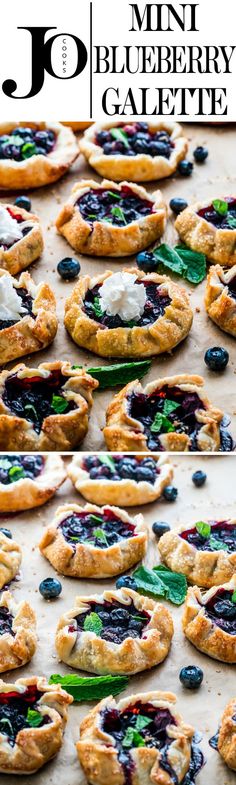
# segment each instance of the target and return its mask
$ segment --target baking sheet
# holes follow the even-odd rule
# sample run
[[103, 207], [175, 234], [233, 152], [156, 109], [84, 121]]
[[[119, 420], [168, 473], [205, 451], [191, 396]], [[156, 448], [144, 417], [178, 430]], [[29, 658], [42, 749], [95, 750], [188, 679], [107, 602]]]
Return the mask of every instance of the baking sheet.
[[[72, 186], [77, 180], [91, 176], [99, 181], [99, 177], [85, 162], [84, 158], [81, 154], [69, 174], [56, 184], [28, 193], [32, 199], [32, 209], [39, 217], [42, 223], [45, 242], [45, 248], [42, 258], [28, 268], [37, 283], [44, 279], [50, 283], [56, 295], [59, 326], [57, 337], [49, 348], [21, 360], [33, 366], [43, 361], [51, 361], [59, 358], [83, 365], [87, 368], [107, 364], [106, 360], [90, 352], [84, 351], [75, 344], [67, 333], [63, 325], [64, 303], [76, 282], [63, 282], [56, 271], [57, 263], [66, 256], [76, 256], [81, 264], [81, 273], [94, 275], [107, 269], [115, 271], [134, 264], [136, 257], [128, 257], [121, 259], [94, 258], [76, 255], [72, 250], [66, 240], [57, 234], [54, 224], [55, 219], [64, 201], [68, 198]], [[189, 337], [169, 355], [154, 358], [150, 372], [144, 379], [144, 383], [159, 377], [184, 372], [196, 373], [204, 376], [206, 383], [206, 389], [212, 402], [230, 415], [232, 420], [231, 431], [236, 439], [236, 421], [235, 376], [236, 370], [235, 339], [223, 332], [207, 317], [203, 302], [205, 281], [198, 286], [193, 287], [184, 282], [190, 294], [194, 320]], [[235, 193], [236, 170], [235, 155], [236, 127], [232, 123], [223, 127], [214, 127], [198, 124], [185, 124], [185, 132], [190, 142], [190, 155], [198, 144], [208, 145], [209, 156], [205, 164], [195, 165], [192, 177], [186, 178], [177, 176], [158, 182], [147, 184], [147, 190], [153, 190], [160, 186], [167, 204], [172, 196], [182, 196], [189, 202], [196, 200], [203, 200]], [[105, 449], [102, 431], [105, 423], [105, 409], [116, 391], [116, 389], [95, 393], [88, 434], [80, 448], [80, 450]], [[204, 362], [204, 355], [207, 348], [215, 345], [226, 347], [230, 356], [230, 361], [224, 374], [216, 374], [208, 370]], [[172, 218], [168, 223], [164, 240], [171, 244], [177, 240]], [[9, 194], [0, 194], [1, 201], [9, 201]], [[16, 362], [7, 365], [11, 368]], [[15, 200], [16, 194], [10, 197]]]
[[[182, 607], [178, 608], [168, 602], [168, 607], [173, 615], [175, 631], [170, 654], [162, 665], [131, 678], [127, 690], [122, 695], [158, 689], [173, 691], [177, 696], [179, 709], [186, 721], [192, 723], [203, 735], [202, 748], [207, 758], [206, 764], [197, 778], [196, 785], [233, 785], [236, 777], [223, 763], [218, 753], [208, 746], [208, 739], [216, 732], [219, 719], [227, 702], [235, 695], [235, 668], [215, 661], [197, 651], [185, 638], [181, 630]], [[39, 594], [38, 587], [41, 580], [55, 574], [53, 569], [37, 548], [44, 527], [50, 523], [58, 504], [74, 501], [83, 502], [67, 479], [52, 501], [40, 509], [1, 520], [1, 524], [11, 529], [13, 535], [23, 548], [21, 579], [12, 583], [11, 589], [17, 601], [24, 598], [31, 602], [36, 611], [38, 622], [38, 648], [32, 662], [27, 666], [2, 677], [9, 681], [32, 674], [49, 676], [53, 673], [69, 673], [71, 669], [58, 663], [54, 648], [54, 636], [58, 618], [71, 607], [76, 596], [114, 588], [115, 580], [93, 581], [78, 580], [59, 576], [63, 586], [61, 597], [53, 602], [43, 600]], [[177, 500], [173, 505], [162, 500], [139, 508], [143, 513], [150, 531], [150, 541], [145, 563], [151, 567], [159, 562], [155, 538], [151, 531], [151, 524], [156, 520], [165, 520], [174, 525], [216, 515], [218, 519], [235, 515], [235, 479], [236, 455], [218, 456], [174, 456], [174, 482], [179, 491]], [[69, 719], [63, 746], [58, 756], [39, 773], [33, 776], [20, 778], [21, 785], [28, 783], [58, 785], [87, 785], [77, 759], [74, 743], [78, 738], [80, 722], [94, 704], [83, 704], [72, 705], [69, 710]], [[190, 664], [200, 665], [204, 672], [204, 679], [201, 688], [196, 692], [185, 690], [181, 685], [178, 678], [180, 667]], [[207, 483], [199, 490], [192, 484], [191, 475], [198, 468], [207, 472]], [[10, 777], [1, 774], [1, 785], [9, 785]], [[10, 782], [18, 783], [19, 778], [14, 775]], [[131, 514], [136, 513], [139, 509], [132, 508]]]

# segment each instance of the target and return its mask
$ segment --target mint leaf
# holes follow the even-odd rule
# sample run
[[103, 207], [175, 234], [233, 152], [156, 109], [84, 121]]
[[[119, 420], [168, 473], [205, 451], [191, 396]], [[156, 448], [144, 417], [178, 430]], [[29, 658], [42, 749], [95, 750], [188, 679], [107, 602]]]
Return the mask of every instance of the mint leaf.
[[163, 412], [163, 414], [167, 416], [171, 413], [176, 409], [180, 407], [180, 403], [178, 403], [174, 401], [166, 399], [165, 399], [162, 412]]
[[227, 551], [228, 549], [227, 544], [226, 544], [222, 541], [219, 540], [215, 538], [211, 534], [209, 541], [209, 545], [215, 550], [222, 550]]
[[159, 433], [161, 430], [165, 432], [173, 432], [175, 429], [173, 425], [169, 419], [163, 414], [161, 412], [157, 412], [155, 416], [155, 418], [151, 426], [150, 425], [150, 430], [153, 432]]
[[93, 537], [97, 539], [103, 543], [107, 546], [109, 545], [105, 532], [100, 528], [96, 528], [94, 529], [93, 530]]
[[8, 470], [12, 465], [8, 458], [1, 458], [0, 461], [0, 468], [3, 469]]
[[63, 397], [62, 396], [53, 394], [51, 405], [51, 406], [56, 413], [59, 414], [63, 413], [68, 407], [68, 401]]
[[93, 522], [94, 520], [96, 524], [97, 523], [101, 525], [103, 524], [103, 519], [102, 517], [95, 514], [92, 514], [91, 512], [90, 516], [90, 520], [91, 518]]
[[125, 689], [128, 685], [129, 679], [124, 676], [115, 676], [81, 677], [76, 674], [68, 674], [64, 676], [57, 674], [52, 674], [49, 680], [49, 684], [60, 684], [69, 694], [73, 696], [75, 702], [80, 702], [84, 701], [97, 700], [111, 695], [115, 696]]
[[206, 256], [201, 253], [193, 251], [187, 248], [177, 246], [176, 249], [178, 253], [185, 265], [186, 269], [183, 273], [183, 277], [191, 283], [195, 284], [199, 284], [206, 276], [207, 267], [206, 262]]
[[186, 266], [183, 262], [177, 250], [171, 247], [166, 244], [162, 244], [155, 249], [154, 249], [153, 253], [156, 259], [157, 263], [161, 263], [173, 272], [177, 274], [182, 275], [185, 270]]
[[134, 571], [132, 578], [133, 577], [135, 579], [137, 586], [137, 590], [143, 593], [149, 593], [156, 597], [165, 597], [165, 587], [163, 581], [156, 575], [154, 571], [147, 568], [142, 565]]
[[129, 144], [127, 135], [125, 131], [119, 128], [113, 128], [109, 130], [112, 136], [115, 140], [120, 141], [124, 144], [126, 148], [129, 148]]
[[125, 217], [124, 212], [122, 208], [117, 206], [118, 207], [113, 207], [111, 210], [111, 214], [115, 217], [116, 217], [123, 221], [123, 222], [126, 226], [127, 224]]
[[26, 159], [32, 156], [36, 153], [36, 147], [35, 143], [27, 142], [29, 143], [25, 143], [22, 147], [21, 153], [23, 158]]
[[145, 593], [150, 594], [157, 598], [161, 597], [165, 598], [174, 604], [179, 605], [183, 603], [187, 593], [187, 582], [185, 576], [181, 573], [173, 572], [163, 565], [159, 565], [151, 570], [150, 570], [142, 565], [132, 574], [137, 584], [137, 590], [145, 594]]
[[[149, 370], [151, 366], [151, 360], [115, 364], [93, 368], [89, 368], [87, 372], [94, 378], [99, 381], [99, 390], [117, 386], [122, 386], [133, 380], [142, 378]], [[74, 369], [83, 367], [82, 366], [74, 365], [71, 367]]]
[[101, 307], [100, 302], [100, 298], [97, 296], [94, 297], [94, 302], [92, 303], [91, 304], [95, 314], [98, 318], [102, 317], [102, 316], [104, 312]]
[[233, 216], [229, 214], [227, 217], [227, 223], [231, 229], [236, 229], [236, 217]]
[[42, 714], [39, 712], [35, 710], [28, 708], [26, 719], [30, 726], [36, 728], [42, 723]]
[[114, 191], [109, 191], [106, 193], [115, 199], [119, 200], [121, 199], [121, 195], [113, 192]]
[[211, 528], [210, 524], [207, 523], [202, 521], [198, 521], [195, 525], [197, 531], [202, 537], [207, 539], [210, 536], [211, 532]]
[[125, 735], [122, 742], [122, 746], [125, 748], [138, 747], [145, 746], [145, 742], [142, 736], [132, 727], [128, 727], [126, 730]]
[[93, 632], [97, 635], [99, 636], [100, 635], [103, 628], [103, 625], [101, 620], [98, 614], [94, 612], [91, 612], [91, 613], [87, 615], [84, 621], [84, 625], [83, 627], [84, 631], [89, 631]]
[[139, 714], [137, 717], [135, 725], [135, 729], [138, 731], [142, 730], [144, 728], [152, 722], [152, 719], [149, 718], [143, 715]]
[[12, 483], [20, 479], [25, 477], [25, 472], [23, 468], [24, 467], [16, 466], [11, 466], [11, 467], [8, 472], [8, 475]]
[[212, 203], [215, 210], [218, 214], [223, 216], [227, 214], [228, 210], [228, 202], [227, 202], [224, 200], [219, 199], [215, 199]]
[[115, 473], [115, 464], [113, 458], [112, 458], [109, 456], [103, 455], [99, 455], [99, 459], [102, 464], [106, 466], [110, 469], [112, 473]]
[[236, 603], [236, 591], [235, 589], [232, 595], [231, 600], [233, 603]]

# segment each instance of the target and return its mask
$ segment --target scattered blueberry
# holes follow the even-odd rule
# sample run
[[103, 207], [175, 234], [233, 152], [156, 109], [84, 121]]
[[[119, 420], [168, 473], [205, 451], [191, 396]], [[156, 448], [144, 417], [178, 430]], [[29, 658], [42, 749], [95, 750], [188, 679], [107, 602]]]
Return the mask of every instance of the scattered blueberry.
[[171, 210], [177, 215], [179, 215], [188, 205], [188, 203], [182, 198], [177, 197], [171, 199], [169, 205]]
[[208, 156], [208, 149], [202, 146], [198, 146], [193, 152], [194, 158], [197, 163], [201, 163], [205, 161]]
[[144, 251], [139, 253], [136, 258], [136, 261], [139, 268], [140, 269], [146, 272], [146, 271], [151, 272], [156, 270], [157, 268], [157, 261], [154, 254], [151, 252]]
[[193, 163], [187, 160], [183, 160], [179, 162], [178, 167], [178, 171], [182, 176], [186, 176], [187, 177], [191, 175], [193, 170]]
[[160, 521], [153, 522], [152, 529], [154, 533], [157, 537], [160, 537], [165, 533], [170, 530], [170, 526], [168, 523]]
[[216, 372], [221, 371], [225, 369], [228, 363], [229, 359], [229, 355], [227, 350], [221, 347], [212, 347], [207, 350], [204, 357], [204, 360], [209, 369]]
[[206, 473], [201, 470], [198, 470], [192, 474], [192, 480], [194, 484], [196, 487], [200, 487], [204, 485], [206, 481], [207, 477]]
[[169, 485], [165, 487], [163, 491], [163, 495], [166, 501], [172, 502], [176, 500], [178, 494], [178, 490], [176, 487]]
[[24, 209], [29, 212], [31, 211], [31, 201], [27, 196], [21, 195], [23, 196], [18, 196], [15, 200], [14, 204], [19, 207]]
[[59, 596], [62, 590], [62, 586], [59, 580], [57, 579], [51, 578], [47, 578], [40, 582], [39, 589], [40, 593], [44, 598], [45, 599], [53, 599]]
[[10, 539], [12, 539], [12, 534], [10, 530], [4, 527], [0, 527], [0, 531], [7, 537]]
[[137, 585], [135, 579], [130, 576], [121, 576], [123, 577], [119, 577], [116, 582], [116, 588], [119, 589], [123, 587], [128, 588], [135, 590], [137, 589]]
[[80, 264], [77, 260], [70, 257], [68, 257], [63, 259], [59, 262], [57, 266], [57, 270], [60, 276], [64, 279], [71, 280], [78, 276], [78, 275], [80, 271]]
[[190, 665], [182, 668], [179, 674], [179, 678], [182, 684], [188, 689], [198, 689], [202, 683], [203, 677], [203, 672], [200, 667]]

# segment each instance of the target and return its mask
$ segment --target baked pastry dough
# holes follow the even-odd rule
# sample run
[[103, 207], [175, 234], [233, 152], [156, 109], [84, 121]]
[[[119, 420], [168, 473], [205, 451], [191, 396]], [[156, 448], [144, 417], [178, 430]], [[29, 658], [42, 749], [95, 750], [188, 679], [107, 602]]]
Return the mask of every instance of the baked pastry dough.
[[153, 502], [161, 496], [164, 488], [171, 482], [173, 475], [173, 468], [166, 456], [145, 457], [142, 453], [128, 456], [128, 461], [126, 455], [111, 456], [99, 454], [93, 456], [89, 455], [74, 455], [68, 467], [68, 474], [78, 492], [88, 501], [97, 504], [108, 504], [126, 506], [135, 506]]
[[[106, 591], [101, 595], [80, 596], [75, 598], [74, 607], [60, 618], [56, 634], [56, 648], [59, 659], [72, 667], [99, 674], [131, 675], [150, 668], [162, 662], [166, 657], [169, 651], [174, 630], [171, 615], [167, 609], [163, 612], [163, 605], [141, 595], [130, 589], [123, 588], [118, 591]], [[101, 630], [96, 632], [91, 629], [90, 622], [94, 623], [95, 618], [95, 624], [100, 622]]]
[[162, 559], [172, 570], [185, 574], [189, 582], [207, 588], [220, 585], [230, 580], [236, 571], [236, 519], [230, 519], [222, 521], [202, 521], [188, 525], [184, 524], [164, 534], [157, 543]]
[[[133, 134], [139, 132], [139, 123], [125, 123], [111, 120], [94, 124], [86, 130], [84, 135], [80, 141], [80, 149], [91, 166], [102, 176], [112, 178], [118, 182], [124, 179], [135, 182], [141, 182], [161, 179], [169, 176], [176, 171], [179, 161], [184, 158], [188, 148], [188, 143], [179, 124], [172, 121], [150, 120], [146, 125], [145, 133], [147, 137], [152, 137], [153, 141], [156, 134], [160, 135], [157, 141], [164, 143], [161, 154], [149, 154], [147, 145], [141, 147], [147, 151], [129, 153], [130, 145], [130, 139], [134, 138]], [[110, 137], [110, 131], [117, 136], [117, 128], [120, 136], [126, 137], [125, 144], [117, 139], [108, 154], [105, 154], [103, 146], [104, 142], [104, 132], [109, 132], [106, 136]], [[140, 133], [143, 135], [143, 128]]]
[[29, 662], [35, 653], [37, 643], [36, 628], [36, 618], [35, 613], [27, 601], [16, 603], [9, 590], [2, 593], [0, 600], [0, 673], [22, 666]]
[[188, 374], [180, 374], [172, 377], [166, 377], [152, 381], [144, 389], [138, 380], [129, 383], [116, 395], [108, 406], [106, 414], [106, 426], [103, 431], [107, 447], [111, 450], [142, 451], [151, 450], [155, 451], [166, 450], [177, 452], [196, 451], [214, 452], [220, 449], [220, 425], [223, 415], [222, 411], [212, 406], [203, 389], [204, 381], [202, 377]]
[[[62, 745], [64, 729], [67, 721], [67, 707], [74, 699], [58, 685], [49, 685], [46, 678], [33, 676], [27, 678], [22, 678], [13, 683], [6, 683], [0, 679], [0, 772], [7, 774], [33, 774], [58, 753]], [[39, 723], [33, 725], [33, 721], [37, 718]], [[9, 722], [4, 722], [5, 714]], [[40, 721], [40, 713], [43, 719]]]
[[90, 122], [82, 122], [66, 121], [61, 121], [63, 125], [68, 126], [75, 132], [81, 130], [81, 131], [84, 130], [93, 124]]
[[11, 371], [1, 371], [0, 376], [0, 449], [9, 451], [26, 450], [70, 450], [81, 442], [87, 432], [89, 411], [92, 405], [92, 393], [99, 383], [83, 370], [73, 368], [69, 362], [63, 361], [49, 363], [42, 363], [36, 368], [29, 368], [23, 364], [15, 366]]
[[[80, 726], [80, 739], [76, 745], [79, 758], [87, 779], [93, 785], [106, 785], [108, 778], [111, 785], [119, 785], [128, 781], [134, 785], [170, 785], [176, 783], [182, 783], [190, 765], [191, 755], [191, 745], [194, 729], [189, 725], [185, 724], [175, 707], [176, 697], [172, 693], [156, 691], [128, 696], [116, 703], [113, 697], [105, 698], [86, 715]], [[119, 736], [114, 735], [119, 730]]]
[[18, 571], [21, 564], [22, 556], [21, 547], [17, 544], [15, 540], [11, 539], [4, 534], [0, 528], [0, 590], [13, 579], [16, 575]]
[[227, 766], [234, 771], [236, 771], [236, 698], [233, 698], [227, 705], [222, 716], [219, 731], [217, 749]]
[[[65, 325], [72, 338], [79, 346], [86, 347], [100, 356], [107, 357], [145, 357], [170, 351], [187, 336], [191, 327], [193, 316], [186, 291], [168, 277], [153, 273], [146, 274], [136, 268], [124, 269], [122, 274], [113, 273], [109, 271], [92, 278], [88, 276], [81, 277], [66, 302], [65, 309]], [[132, 320], [121, 318], [120, 314], [124, 308], [123, 299], [125, 294], [126, 286], [128, 286], [127, 298], [132, 286], [132, 296], [136, 301], [135, 290], [137, 290], [137, 297], [143, 293], [143, 304], [136, 319]], [[113, 298], [111, 315], [108, 309], [103, 311], [103, 284], [111, 279], [111, 297], [114, 297], [114, 288], [117, 292], [117, 305]], [[113, 314], [116, 309], [119, 313]]]
[[219, 587], [214, 586], [204, 593], [196, 586], [189, 588], [184, 608], [182, 620], [183, 630], [186, 636], [196, 648], [214, 659], [229, 663], [236, 663], [236, 603], [232, 602], [232, 597], [236, 589], [236, 575], [234, 575], [230, 582], [224, 584]]
[[[236, 198], [230, 198], [213, 200], [210, 204], [208, 200], [203, 203], [199, 202], [189, 206], [179, 214], [175, 223], [176, 228], [182, 241], [191, 249], [205, 254], [209, 260], [231, 267], [236, 263]], [[228, 213], [219, 214], [214, 208], [214, 202], [217, 203], [228, 205]], [[232, 213], [232, 220], [230, 221], [229, 217]]]
[[149, 193], [142, 187], [134, 183], [122, 182], [117, 184], [109, 180], [103, 180], [100, 184], [93, 180], [82, 180], [73, 187], [71, 197], [61, 210], [56, 221], [57, 229], [77, 252], [94, 256], [102, 256], [119, 257], [137, 253], [161, 237], [165, 229], [167, 209], [160, 190]]
[[17, 358], [46, 348], [53, 340], [57, 331], [56, 302], [53, 292], [49, 285], [43, 282], [36, 285], [28, 272], [22, 273], [18, 281], [0, 268], [0, 361], [2, 365]]
[[[34, 133], [43, 132], [51, 133], [52, 139], [52, 144], [51, 151], [48, 152], [43, 148], [41, 139], [38, 147], [41, 153], [37, 154], [27, 153], [25, 158], [18, 157], [18, 161], [13, 155], [5, 158], [1, 156], [0, 163], [0, 188], [10, 190], [22, 190], [39, 187], [56, 181], [63, 176], [78, 155], [78, 148], [77, 141], [71, 129], [64, 126], [58, 122], [19, 122], [0, 122], [0, 148], [1, 146], [1, 138], [6, 135], [10, 135], [14, 134], [15, 129], [19, 129], [19, 136], [21, 131], [26, 128]], [[14, 136], [12, 136], [11, 147], [15, 146]], [[32, 138], [30, 144], [34, 143], [36, 139]]]
[[0, 513], [7, 512], [16, 512], [29, 509], [40, 506], [47, 502], [55, 493], [64, 481], [67, 475], [63, 460], [60, 456], [54, 453], [50, 453], [46, 455], [0, 455]]
[[236, 265], [225, 271], [220, 265], [215, 265], [210, 268], [207, 279], [205, 298], [205, 304], [207, 312], [211, 319], [224, 331], [236, 337]]
[[98, 507], [87, 503], [84, 508], [72, 503], [59, 507], [52, 523], [44, 532], [39, 547], [42, 553], [59, 573], [73, 577], [82, 578], [86, 577], [99, 578], [111, 577], [127, 570], [141, 560], [145, 554], [147, 543], [147, 531], [142, 514], [132, 517], [125, 511], [117, 507]]
[[14, 275], [26, 268], [40, 256], [43, 250], [43, 239], [42, 230], [37, 216], [15, 205], [0, 203], [0, 269], [7, 270], [10, 274]]

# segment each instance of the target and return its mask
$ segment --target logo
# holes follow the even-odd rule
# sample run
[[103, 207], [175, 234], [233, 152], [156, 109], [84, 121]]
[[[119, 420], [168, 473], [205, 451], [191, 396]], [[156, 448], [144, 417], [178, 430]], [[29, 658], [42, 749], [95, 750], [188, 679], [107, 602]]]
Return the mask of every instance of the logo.
[[[88, 60], [87, 50], [83, 42], [76, 35], [65, 33], [60, 33], [53, 35], [45, 42], [46, 33], [51, 30], [56, 30], [56, 27], [19, 27], [18, 30], [26, 30], [30, 33], [32, 45], [31, 64], [31, 87], [30, 92], [26, 95], [15, 95], [17, 88], [17, 83], [12, 79], [5, 80], [2, 85], [2, 90], [6, 96], [16, 99], [28, 98], [36, 96], [42, 89], [46, 72], [51, 76], [58, 79], [69, 79], [74, 78], [80, 74], [84, 69]], [[62, 71], [62, 75], [55, 73], [52, 61], [52, 55], [53, 45], [60, 38], [62, 42], [61, 51], [61, 56], [63, 64]], [[66, 65], [68, 44], [68, 39], [75, 44], [77, 52], [77, 62], [72, 74], [67, 75], [67, 69]]]

